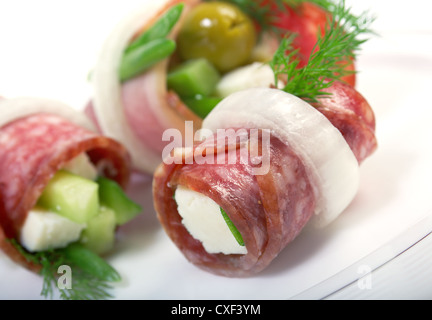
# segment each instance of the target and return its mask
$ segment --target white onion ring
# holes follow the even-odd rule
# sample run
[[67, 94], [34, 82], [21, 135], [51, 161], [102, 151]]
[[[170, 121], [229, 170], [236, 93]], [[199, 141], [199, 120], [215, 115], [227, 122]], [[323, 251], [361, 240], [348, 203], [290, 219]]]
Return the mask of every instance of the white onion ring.
[[317, 182], [317, 206], [311, 223], [319, 227], [324, 227], [338, 217], [346, 207], [350, 204], [357, 192], [359, 183], [359, 166], [354, 154], [338, 129], [334, 127], [326, 117], [306, 102], [292, 95], [276, 89], [264, 88], [253, 88], [232, 94], [221, 102], [207, 117], [203, 123], [203, 128], [208, 129], [215, 133], [219, 129], [239, 128], [252, 129], [270, 129], [273, 135], [292, 148], [302, 159], [313, 183]]
[[57, 115], [79, 126], [95, 132], [97, 131], [96, 127], [88, 118], [85, 114], [59, 101], [35, 97], [19, 97], [21, 98], [4, 99], [0, 100], [0, 127], [4, 126], [13, 121], [28, 116], [43, 113]]

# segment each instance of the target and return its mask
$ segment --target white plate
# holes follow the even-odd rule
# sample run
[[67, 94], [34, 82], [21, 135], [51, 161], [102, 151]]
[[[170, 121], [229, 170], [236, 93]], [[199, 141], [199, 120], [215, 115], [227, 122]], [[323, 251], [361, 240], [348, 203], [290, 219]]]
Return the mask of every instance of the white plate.
[[[156, 219], [151, 200], [151, 182], [149, 178], [135, 177], [133, 196], [145, 206], [145, 214], [120, 230], [118, 247], [108, 261], [123, 275], [124, 281], [116, 286], [113, 293], [117, 299], [284, 299], [303, 297], [321, 298], [364, 275], [364, 270], [373, 270], [395, 256], [432, 231], [432, 205], [430, 201], [432, 170], [432, 105], [429, 94], [432, 87], [432, 29], [418, 18], [428, 11], [428, 1], [418, 1], [409, 8], [416, 8], [417, 15], [408, 15], [397, 1], [380, 1], [373, 11], [378, 16], [377, 25], [381, 35], [366, 44], [358, 60], [359, 78], [358, 89], [369, 101], [376, 112], [379, 149], [361, 168], [361, 185], [357, 197], [340, 218], [328, 228], [319, 231], [307, 229], [279, 255], [269, 268], [256, 277], [248, 279], [228, 279], [205, 273], [187, 262], [166, 236]], [[102, 41], [114, 24], [140, 1], [73, 1], [67, 7], [57, 1], [40, 1], [20, 0], [0, 4], [0, 94], [7, 97], [32, 95], [58, 99], [82, 109], [90, 94], [86, 77]], [[41, 278], [19, 267], [0, 254], [0, 299], [38, 299], [42, 284]], [[405, 12], [404, 27], [400, 25], [398, 12]], [[366, 268], [360, 270], [355, 268], [360, 260]], [[364, 1], [362, 9], [370, 4]]]

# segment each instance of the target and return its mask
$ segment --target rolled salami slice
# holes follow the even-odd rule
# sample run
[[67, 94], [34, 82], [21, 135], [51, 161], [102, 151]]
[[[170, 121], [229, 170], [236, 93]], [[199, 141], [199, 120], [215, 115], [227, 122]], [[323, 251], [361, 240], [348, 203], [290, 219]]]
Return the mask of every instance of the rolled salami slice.
[[85, 153], [97, 169], [100, 175], [106, 176], [125, 188], [129, 181], [131, 161], [128, 152], [119, 142], [96, 133], [93, 125], [84, 114], [73, 109], [59, 102], [37, 98], [17, 98], [0, 100], [0, 248], [16, 262], [35, 271], [40, 267], [28, 262], [12, 244], [8, 239], [16, 239], [30, 210], [34, 208], [45, 187], [58, 170], [62, 169], [70, 161], [81, 154]]
[[320, 97], [315, 105], [316, 109], [326, 116], [331, 122], [342, 134], [352, 150], [360, 164], [374, 152], [377, 148], [377, 140], [375, 135], [376, 123], [374, 112], [366, 99], [355, 89], [350, 85], [340, 82], [334, 82], [330, 88], [326, 89], [330, 96]]
[[[173, 128], [184, 131], [184, 120], [193, 120], [198, 129], [202, 121], [180, 101], [175, 93], [168, 91], [166, 83], [168, 60], [164, 60], [143, 74], [122, 84], [119, 78], [118, 71], [124, 50], [135, 36], [150, 26], [170, 7], [181, 2], [185, 4], [182, 15], [184, 16], [199, 0], [170, 0], [168, 1], [156, 1], [146, 5], [121, 21], [111, 33], [102, 47], [95, 68], [92, 73], [93, 93], [93, 98], [86, 110], [96, 122], [101, 131], [108, 136], [114, 138], [124, 144], [130, 152], [135, 169], [151, 174], [160, 162], [162, 151], [166, 144], [162, 140], [162, 134], [166, 129]], [[182, 23], [182, 17], [171, 33], [170, 38], [175, 38]]]
[[[203, 122], [203, 128], [214, 134], [191, 151], [176, 152], [183, 159], [170, 164], [161, 164], [154, 175], [154, 204], [162, 225], [169, 236], [190, 262], [206, 270], [216, 274], [235, 277], [252, 275], [265, 269], [285, 246], [297, 236], [308, 222], [322, 228], [338, 217], [353, 199], [358, 189], [359, 175], [359, 164], [353, 152], [341, 133], [322, 113], [302, 100], [277, 89], [256, 88], [233, 94], [221, 102]], [[176, 197], [176, 189], [180, 186], [199, 193], [215, 202], [224, 210], [243, 238], [247, 254], [208, 253], [200, 240], [195, 238], [182, 222]], [[257, 171], [257, 162], [251, 155], [251, 150], [257, 147], [252, 144], [252, 130], [270, 131], [270, 140], [266, 142], [262, 137], [257, 145], [262, 164], [266, 152], [270, 160], [267, 170]], [[248, 133], [248, 143], [230, 143], [223, 149], [217, 143], [220, 129], [234, 130], [245, 129]], [[204, 151], [218, 159], [234, 152], [238, 153], [236, 162], [227, 163], [215, 161], [211, 164], [191, 160]], [[242, 161], [241, 154], [249, 154], [248, 161]], [[207, 214], [205, 208], [201, 207], [201, 215]]]

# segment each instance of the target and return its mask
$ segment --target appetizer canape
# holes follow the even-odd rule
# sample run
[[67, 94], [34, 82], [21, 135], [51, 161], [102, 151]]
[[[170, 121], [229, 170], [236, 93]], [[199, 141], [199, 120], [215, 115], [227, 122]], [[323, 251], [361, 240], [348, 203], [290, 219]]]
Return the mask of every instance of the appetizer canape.
[[159, 219], [168, 236], [191, 263], [207, 271], [220, 275], [232, 277], [252, 276], [266, 268], [291, 241], [308, 225], [324, 227], [334, 221], [347, 207], [357, 194], [359, 183], [359, 167], [377, 148], [375, 133], [375, 115], [367, 100], [350, 84], [343, 79], [350, 74], [349, 68], [361, 43], [361, 36], [369, 31], [364, 17], [354, 17], [342, 2], [334, 8], [334, 19], [329, 20], [322, 34], [318, 34], [315, 49], [306, 62], [302, 63], [302, 53], [294, 47], [294, 36], [284, 38], [266, 67], [270, 69], [274, 80], [272, 87], [244, 88], [229, 93], [205, 118], [193, 148], [174, 148], [155, 171], [153, 188], [155, 208]]
[[67, 265], [73, 273], [69, 290], [61, 290], [61, 297], [71, 299], [104, 298], [109, 297], [108, 283], [121, 280], [120, 274], [103, 259], [114, 247], [117, 228], [131, 220], [142, 211], [140, 206], [130, 199], [124, 191], [128, 186], [131, 169], [130, 155], [118, 141], [100, 135], [85, 115], [59, 102], [41, 98], [0, 99], [0, 248], [15, 262], [43, 276], [44, 282], [42, 294], [49, 298], [57, 286], [59, 266]]

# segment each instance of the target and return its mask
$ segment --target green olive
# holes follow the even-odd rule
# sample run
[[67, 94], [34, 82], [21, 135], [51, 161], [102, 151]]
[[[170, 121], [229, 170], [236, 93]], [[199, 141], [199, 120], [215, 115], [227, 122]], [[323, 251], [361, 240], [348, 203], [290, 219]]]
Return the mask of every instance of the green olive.
[[185, 21], [180, 31], [177, 44], [180, 56], [184, 60], [204, 58], [213, 64], [220, 72], [225, 73], [248, 62], [252, 51], [256, 43], [257, 36], [253, 21], [236, 6], [225, 2], [212, 1], [199, 4], [186, 16]]

